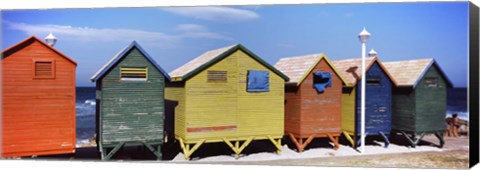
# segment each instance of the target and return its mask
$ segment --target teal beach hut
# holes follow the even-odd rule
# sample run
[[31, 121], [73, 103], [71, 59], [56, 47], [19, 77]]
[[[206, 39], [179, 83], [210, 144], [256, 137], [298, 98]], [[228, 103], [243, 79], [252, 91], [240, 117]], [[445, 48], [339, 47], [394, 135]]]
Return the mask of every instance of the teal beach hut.
[[[413, 60], [389, 62], [385, 62], [384, 65], [395, 80], [397, 86], [393, 89], [392, 106], [393, 110], [392, 117], [392, 130], [399, 132], [406, 137], [412, 146], [415, 147], [425, 134], [434, 134], [440, 141], [440, 147], [444, 146], [443, 133], [446, 128], [445, 122], [447, 102], [447, 88], [451, 88], [453, 85], [434, 59], [420, 59]], [[414, 137], [417, 133], [419, 137]]]
[[91, 81], [96, 82], [97, 120], [97, 126], [96, 131], [98, 136], [97, 141], [98, 148], [101, 154], [102, 160], [108, 160], [118, 151], [125, 146], [144, 146], [150, 150], [158, 159], [162, 159], [161, 147], [164, 137], [164, 91], [165, 83], [171, 80], [168, 75], [134, 40], [132, 43], [117, 54], [96, 73], [92, 76]]

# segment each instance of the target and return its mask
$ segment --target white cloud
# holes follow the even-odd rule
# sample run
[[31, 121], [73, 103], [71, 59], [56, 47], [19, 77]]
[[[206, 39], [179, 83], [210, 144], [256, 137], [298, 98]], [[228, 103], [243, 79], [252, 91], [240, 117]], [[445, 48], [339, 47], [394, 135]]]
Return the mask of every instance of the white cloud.
[[231, 38], [214, 32], [210, 32], [204, 27], [200, 25], [190, 24], [182, 24], [177, 26], [177, 29], [181, 31], [179, 34], [174, 35], [166, 34], [162, 32], [157, 32], [138, 30], [133, 29], [109, 28], [76, 27], [61, 25], [51, 25], [47, 24], [41, 25], [33, 25], [31, 24], [3, 21], [8, 27], [8, 29], [23, 31], [28, 35], [46, 35], [50, 32], [66, 41], [87, 42], [129, 42], [135, 40], [151, 45], [161, 46], [166, 47], [179, 42], [184, 39], [197, 38], [227, 40], [231, 40]]
[[165, 11], [173, 13], [179, 15], [187, 17], [213, 21], [228, 22], [232, 22], [248, 20], [253, 20], [261, 17], [256, 13], [252, 11], [244, 9], [240, 9], [229, 7], [171, 7], [169, 8], [161, 8]]
[[353, 17], [355, 15], [352, 13], [346, 13], [345, 12], [344, 17], [349, 18]]
[[195, 24], [180, 24], [176, 26], [176, 29], [180, 31], [196, 31], [196, 32], [200, 31], [204, 31], [207, 29], [204, 26]]
[[216, 33], [208, 31], [207, 28], [201, 25], [193, 24], [180, 24], [176, 26], [176, 28], [177, 30], [183, 32], [181, 35], [181, 37], [188, 38], [202, 38], [215, 39], [232, 40], [232, 38]]

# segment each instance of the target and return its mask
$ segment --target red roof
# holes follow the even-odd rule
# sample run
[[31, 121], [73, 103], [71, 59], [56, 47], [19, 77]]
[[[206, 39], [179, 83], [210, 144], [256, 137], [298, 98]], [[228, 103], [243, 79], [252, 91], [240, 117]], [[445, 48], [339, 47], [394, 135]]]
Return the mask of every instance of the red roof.
[[10, 47], [2, 51], [1, 56], [2, 54], [2, 59], [7, 57], [19, 50], [30, 44], [34, 41], [36, 41], [55, 52], [69, 61], [75, 65], [77, 65], [77, 64], [74, 60], [70, 58], [66, 55], [54, 48], [35, 36], [31, 36]]

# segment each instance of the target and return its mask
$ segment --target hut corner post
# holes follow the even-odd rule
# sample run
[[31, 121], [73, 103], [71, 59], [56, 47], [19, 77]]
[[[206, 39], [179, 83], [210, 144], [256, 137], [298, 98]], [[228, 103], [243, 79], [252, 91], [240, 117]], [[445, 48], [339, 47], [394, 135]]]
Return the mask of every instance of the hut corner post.
[[157, 160], [161, 160], [162, 158], [161, 146], [162, 145], [158, 144], [156, 149], [152, 146], [153, 145], [146, 142], [142, 142], [144, 146], [148, 148], [157, 158]]
[[281, 138], [279, 138], [276, 142], [274, 138], [273, 138], [269, 135], [267, 136], [268, 138], [274, 145], [277, 149], [276, 153], [278, 154], [276, 155], [280, 155], [280, 154], [282, 150], [281, 142]]
[[202, 139], [196, 142], [194, 146], [191, 148], [190, 149], [190, 144], [185, 142], [184, 141], [182, 138], [178, 137], [177, 139], [179, 142], [181, 148], [184, 154], [185, 159], [188, 160], [190, 159], [190, 157], [193, 153], [195, 151], [206, 141], [206, 139]]
[[102, 146], [99, 148], [101, 148], [100, 153], [101, 151], [101, 159], [104, 160], [109, 160], [116, 152], [122, 148], [125, 143], [126, 142], [120, 142], [122, 143], [118, 143], [109, 153], [106, 148]]
[[384, 148], [388, 148], [388, 147], [390, 143], [389, 139], [389, 135], [384, 133], [381, 131], [377, 132], [383, 137], [385, 143]]
[[334, 143], [334, 150], [338, 150], [339, 146], [339, 138], [340, 134], [339, 134], [335, 136], [334, 136], [329, 133], [327, 133], [328, 138]]
[[348, 141], [349, 141], [352, 146], [352, 147], [356, 148], [356, 143], [355, 145], [356, 138], [354, 135], [352, 140], [352, 138], [348, 132], [347, 131], [343, 131], [343, 134]]

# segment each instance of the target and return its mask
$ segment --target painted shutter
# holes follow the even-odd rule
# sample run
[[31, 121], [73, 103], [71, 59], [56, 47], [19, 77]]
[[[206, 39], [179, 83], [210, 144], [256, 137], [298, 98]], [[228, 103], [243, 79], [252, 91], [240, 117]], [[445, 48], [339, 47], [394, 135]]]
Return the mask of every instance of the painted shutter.
[[247, 82], [247, 92], [268, 92], [269, 90], [269, 73], [268, 71], [256, 70], [250, 70], [248, 71]]
[[317, 93], [322, 93], [325, 89], [326, 87], [330, 87], [332, 86], [332, 82], [331, 75], [333, 75], [329, 72], [314, 72], [314, 81], [313, 85], [316, 90], [317, 90]]

